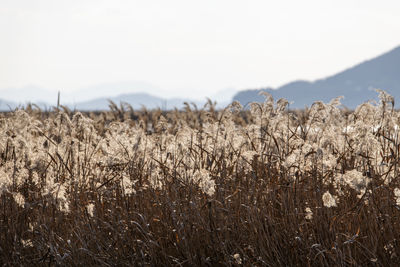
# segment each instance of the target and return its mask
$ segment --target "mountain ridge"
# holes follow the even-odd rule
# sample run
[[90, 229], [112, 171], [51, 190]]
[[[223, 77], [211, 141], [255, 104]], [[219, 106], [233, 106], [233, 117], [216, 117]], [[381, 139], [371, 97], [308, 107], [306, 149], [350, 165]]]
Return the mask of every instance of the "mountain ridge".
[[257, 102], [261, 102], [265, 99], [257, 94], [261, 91], [265, 91], [270, 93], [275, 98], [285, 98], [290, 101], [294, 102], [290, 108], [303, 108], [307, 105], [311, 105], [314, 102], [319, 100], [327, 102], [336, 97], [341, 95], [345, 96], [341, 103], [349, 108], [354, 108], [358, 105], [368, 100], [377, 99], [377, 93], [372, 89], [377, 88], [382, 89], [393, 95], [397, 100], [400, 96], [400, 45], [390, 51], [368, 60], [362, 62], [335, 74], [324, 78], [313, 81], [299, 80], [285, 84], [275, 89], [271, 88], [265, 88], [239, 91], [234, 97], [233, 100], [239, 101], [243, 106], [253, 101]]
[[[232, 101], [238, 101], [243, 105], [253, 102], [264, 102], [264, 97], [257, 94], [261, 91], [269, 92], [275, 99], [284, 98], [292, 102], [290, 108], [303, 108], [319, 100], [325, 102], [342, 95], [344, 96], [343, 105], [349, 108], [354, 108], [358, 105], [368, 100], [377, 99], [378, 94], [372, 89], [377, 88], [382, 89], [394, 96], [396, 100], [400, 98], [400, 45], [385, 53], [362, 62], [330, 76], [312, 81], [302, 80], [296, 80], [285, 84], [275, 89], [270, 87], [258, 89], [243, 90], [238, 92], [230, 87], [216, 93], [210, 99], [219, 101], [218, 108], [223, 108]], [[184, 107], [184, 102], [194, 103], [199, 107], [207, 102], [204, 97], [204, 101], [184, 98], [165, 98], [147, 93], [147, 91], [161, 90], [150, 83], [138, 81], [128, 81], [126, 82], [106, 83], [87, 87], [77, 92], [61, 93], [61, 104], [73, 109], [82, 110], [109, 110], [109, 99], [115, 103], [126, 102], [136, 109], [144, 107], [150, 109], [157, 108], [168, 109]], [[0, 91], [4, 95], [8, 95], [9, 99], [3, 99], [0, 95], [0, 110], [7, 111], [31, 102], [35, 103], [42, 107], [50, 107], [56, 104], [57, 96], [55, 92], [31, 85], [20, 88], [9, 88]], [[222, 101], [225, 95], [233, 95], [233, 98]], [[22, 96], [29, 96], [30, 101], [20, 100]], [[81, 101], [76, 101], [74, 93], [79, 94]], [[39, 99], [43, 93], [47, 99]], [[96, 98], [82, 97], [96, 95]], [[137, 91], [141, 92], [131, 93], [127, 91]]]
[[[170, 110], [176, 108], [180, 109], [184, 107], [185, 103], [193, 104], [199, 107], [203, 106], [207, 101], [206, 99], [202, 100], [189, 99], [185, 98], [163, 98], [142, 92], [137, 93], [130, 93], [120, 94], [116, 96], [108, 97], [98, 97], [90, 100], [77, 102], [78, 103], [65, 103], [61, 102], [61, 105], [68, 107], [72, 110], [89, 111], [109, 110], [110, 101], [111, 101], [117, 104], [126, 103], [130, 105], [135, 109], [140, 109], [144, 107], [147, 109], [155, 109], [159, 108], [165, 110]], [[0, 111], [11, 111], [17, 108], [25, 106], [30, 103], [34, 103], [41, 108], [46, 109], [50, 108], [55, 105], [48, 104], [48, 102], [37, 102], [25, 101], [24, 103], [20, 102], [16, 102], [0, 99]], [[217, 103], [217, 107], [222, 108], [226, 107], [231, 102], [229, 101]]]

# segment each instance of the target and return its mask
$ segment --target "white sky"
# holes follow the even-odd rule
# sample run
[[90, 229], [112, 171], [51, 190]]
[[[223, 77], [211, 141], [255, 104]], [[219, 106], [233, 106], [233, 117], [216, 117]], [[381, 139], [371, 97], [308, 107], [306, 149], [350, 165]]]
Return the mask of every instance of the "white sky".
[[154, 0], [140, 1], [118, 0], [70, 0], [66, 1], [46, 0], [0, 0], [0, 88], [18, 87], [33, 85], [54, 90], [73, 90], [107, 82], [132, 81], [145, 81], [161, 88], [163, 92], [149, 92], [169, 96], [183, 96], [202, 97], [230, 87], [242, 89], [272, 86], [276, 87], [296, 79], [311, 80], [328, 76], [400, 45], [400, 1], [348, 0], [257, 1], [209, 0], [196, 1], [186, 0]]

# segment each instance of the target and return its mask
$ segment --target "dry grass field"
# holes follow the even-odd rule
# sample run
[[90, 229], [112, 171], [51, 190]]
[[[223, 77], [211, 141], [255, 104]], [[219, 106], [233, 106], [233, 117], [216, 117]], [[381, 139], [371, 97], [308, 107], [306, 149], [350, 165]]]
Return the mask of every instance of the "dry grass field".
[[245, 109], [235, 102], [224, 110], [216, 110], [211, 102], [201, 109], [189, 104], [184, 111], [134, 110], [128, 106], [111, 104], [111, 112], [81, 113], [62, 108], [46, 112], [32, 106], [0, 115], [0, 263], [5, 266], [16, 265], [33, 266], [37, 265], [140, 266], [240, 266], [398, 266], [400, 262], [400, 140], [399, 136], [400, 112], [394, 109], [394, 99], [380, 90], [380, 103], [363, 103], [355, 111], [341, 110], [339, 97], [328, 104], [317, 102], [303, 111], [288, 111], [288, 103], [283, 98], [275, 102], [268, 94], [262, 104], [251, 104]]

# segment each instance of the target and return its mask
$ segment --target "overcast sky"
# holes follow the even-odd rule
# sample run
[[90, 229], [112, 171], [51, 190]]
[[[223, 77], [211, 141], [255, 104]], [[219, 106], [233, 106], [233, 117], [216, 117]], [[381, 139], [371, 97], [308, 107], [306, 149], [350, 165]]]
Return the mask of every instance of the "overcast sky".
[[33, 85], [54, 90], [61, 89], [71, 91], [97, 84], [126, 81], [141, 81], [153, 84], [162, 90], [156, 93], [165, 96], [182, 96], [203, 97], [226, 88], [246, 89], [271, 86], [276, 87], [296, 79], [312, 80], [333, 74], [355, 64], [378, 55], [400, 45], [400, 1], [345, 0], [259, 1], [207, 0], [198, 1], [182, 0], [157, 0], [139, 1], [117, 0], [104, 1], [96, 0], [70, 0], [66, 1], [46, 0], [0, 0], [0, 88], [18, 87]]

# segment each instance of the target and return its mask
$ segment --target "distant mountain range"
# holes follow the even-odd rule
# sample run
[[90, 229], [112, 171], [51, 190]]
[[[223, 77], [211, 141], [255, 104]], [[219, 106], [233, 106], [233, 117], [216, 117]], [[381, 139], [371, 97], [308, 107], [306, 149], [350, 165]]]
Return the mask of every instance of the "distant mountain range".
[[[342, 104], [351, 109], [366, 101], [378, 98], [374, 88], [382, 89], [393, 95], [395, 99], [400, 101], [400, 46], [388, 52], [332, 76], [314, 81], [295, 81], [275, 89], [267, 88], [240, 91], [236, 93], [235, 89], [229, 88], [215, 93], [210, 98], [217, 101], [219, 109], [226, 106], [234, 99], [246, 106], [249, 102], [264, 102], [264, 97], [259, 95], [259, 91], [267, 91], [276, 99], [285, 98], [291, 102], [290, 108], [303, 108], [307, 105], [309, 106], [315, 101], [319, 100], [327, 102], [336, 97], [343, 95]], [[120, 82], [102, 84], [89, 87], [73, 92], [65, 92], [61, 90], [61, 104], [77, 110], [104, 110], [109, 108], [109, 99], [119, 105], [121, 101], [131, 105], [135, 109], [139, 109], [143, 106], [149, 109], [157, 108], [168, 109], [183, 107], [184, 102], [193, 103], [201, 108], [206, 102], [206, 98], [202, 101], [182, 98], [173, 98], [169, 99], [151, 95], [146, 92], [161, 93], [161, 89], [151, 84], [143, 82]], [[41, 107], [48, 108], [56, 105], [58, 93], [33, 86], [28, 86], [21, 88], [0, 89], [0, 110], [12, 110], [31, 101]]]
[[[183, 107], [185, 102], [196, 105], [200, 108], [207, 102], [206, 98], [199, 100], [184, 98], [163, 98], [142, 92], [160, 92], [160, 89], [148, 83], [135, 81], [131, 82], [106, 83], [84, 88], [74, 92], [65, 92], [61, 90], [61, 104], [75, 110], [109, 110], [110, 100], [118, 105], [122, 102], [128, 103], [135, 109], [140, 109], [145, 106], [148, 110], [156, 108], [167, 109], [179, 108]], [[34, 86], [26, 86], [21, 88], [11, 88], [0, 90], [0, 110], [4, 111], [11, 110], [29, 103], [35, 103], [40, 107], [46, 109], [56, 105], [57, 101], [57, 92], [48, 90]], [[217, 92], [210, 97], [213, 101], [217, 101], [217, 107], [222, 108], [229, 104], [233, 96], [237, 91], [231, 87]], [[138, 91], [141, 93], [129, 93], [133, 91]], [[7, 100], [2, 99], [4, 96]]]
[[312, 82], [299, 80], [292, 82], [275, 89], [271, 88], [267, 88], [241, 91], [236, 94], [233, 99], [239, 101], [243, 106], [251, 102], [263, 102], [265, 97], [258, 95], [261, 90], [271, 93], [275, 100], [283, 98], [293, 102], [289, 108], [303, 108], [307, 105], [310, 106], [315, 101], [320, 100], [324, 102], [328, 102], [332, 99], [338, 96], [345, 96], [341, 103], [348, 108], [354, 108], [360, 104], [368, 100], [377, 99], [377, 94], [374, 89], [377, 88], [382, 89], [394, 96], [396, 100], [400, 101], [400, 46], [382, 55], [359, 64], [353, 67], [329, 77]]
[[145, 93], [134, 93], [130, 94], [124, 94], [114, 97], [104, 98], [99, 98], [83, 102], [80, 102], [74, 105], [68, 105], [70, 108], [78, 110], [108, 110], [109, 108], [110, 100], [118, 105], [122, 102], [130, 104], [134, 109], [141, 109], [143, 106], [147, 109], [154, 109], [159, 108], [164, 110], [183, 107], [184, 102], [193, 103], [200, 107], [200, 106], [205, 104], [205, 101], [198, 101], [187, 99], [181, 99], [177, 98], [167, 99], [162, 98]]
[[[140, 109], [144, 107], [147, 109], [154, 109], [159, 108], [163, 110], [170, 110], [176, 108], [180, 109], [187, 103], [191, 105], [193, 104], [200, 108], [201, 108], [206, 104], [207, 100], [205, 99], [202, 101], [198, 100], [174, 98], [166, 99], [155, 96], [145, 93], [132, 93], [130, 94], [124, 94], [113, 97], [102, 97], [80, 102], [73, 104], [69, 103], [65, 104], [61, 103], [63, 105], [73, 110], [90, 111], [109, 110], [110, 101], [111, 101], [118, 105], [121, 103], [126, 103], [130, 105], [135, 109]], [[18, 107], [26, 106], [29, 103], [33, 103], [45, 110], [46, 110], [57, 105], [55, 104], [50, 104], [46, 102], [31, 102], [19, 103], [3, 100], [0, 99], [0, 111], [11, 111]], [[225, 102], [217, 103], [217, 108], [225, 108], [231, 101], [227, 101]]]

